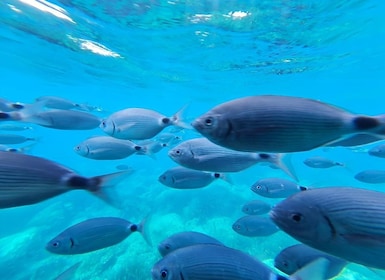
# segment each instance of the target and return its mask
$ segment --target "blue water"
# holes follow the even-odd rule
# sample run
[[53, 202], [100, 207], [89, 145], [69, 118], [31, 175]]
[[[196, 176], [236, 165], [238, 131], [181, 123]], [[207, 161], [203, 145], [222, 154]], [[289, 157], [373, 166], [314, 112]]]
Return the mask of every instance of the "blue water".
[[[103, 108], [98, 114], [102, 117], [131, 106], [149, 108], [170, 116], [188, 103], [185, 119], [189, 121], [221, 102], [247, 95], [270, 93], [315, 98], [347, 109], [353, 112], [372, 115], [384, 113], [385, 62], [385, 2], [372, 0], [332, 1], [301, 0], [229, 1], [160, 1], [60, 0], [51, 2], [28, 0], [5, 0], [0, 2], [0, 96], [9, 100], [30, 103], [41, 95], [54, 95]], [[150, 279], [151, 266], [160, 258], [155, 245], [169, 235], [182, 230], [196, 230], [212, 235], [230, 247], [241, 249], [272, 266], [272, 259], [282, 249], [297, 242], [281, 232], [269, 237], [249, 238], [236, 234], [231, 228], [232, 223], [243, 215], [240, 209], [244, 202], [258, 198], [248, 187], [260, 178], [272, 176], [287, 177], [281, 171], [257, 166], [233, 175], [234, 185], [216, 181], [207, 188], [181, 191], [165, 187], [157, 181], [159, 175], [175, 164], [168, 158], [166, 149], [157, 154], [155, 159], [143, 156], [133, 156], [119, 161], [97, 161], [81, 157], [71, 149], [87, 137], [104, 134], [100, 129], [89, 131], [62, 131], [32, 125], [34, 129], [21, 134], [39, 138], [30, 153], [56, 161], [75, 170], [85, 176], [93, 176], [116, 171], [116, 165], [125, 163], [136, 171], [120, 185], [119, 195], [124, 201], [124, 208], [119, 211], [83, 191], [73, 191], [34, 205], [0, 210], [0, 279], [52, 279], [77, 262], [82, 262], [73, 279]], [[148, 231], [154, 246], [147, 245], [140, 234], [134, 234], [118, 245], [83, 255], [63, 256], [51, 254], [44, 249], [46, 242], [69, 226], [86, 219], [101, 216], [118, 216], [137, 223], [148, 216]], [[369, 185], [354, 180], [354, 174], [364, 169], [381, 168], [384, 160], [367, 156], [364, 149], [318, 149], [293, 155], [293, 161], [301, 183], [315, 186], [346, 185], [383, 190], [384, 185]], [[321, 155], [346, 163], [347, 167], [322, 170], [310, 169], [301, 162], [310, 155]], [[351, 264], [335, 279], [382, 279], [378, 275], [361, 266]], [[184, 140], [197, 136], [191, 132], [180, 132]]]

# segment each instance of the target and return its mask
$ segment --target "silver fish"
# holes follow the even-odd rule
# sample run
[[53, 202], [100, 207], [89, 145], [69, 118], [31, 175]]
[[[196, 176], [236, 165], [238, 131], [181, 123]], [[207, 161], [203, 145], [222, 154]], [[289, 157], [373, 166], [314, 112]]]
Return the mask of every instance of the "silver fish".
[[185, 167], [198, 170], [217, 172], [237, 172], [259, 163], [265, 163], [270, 164], [281, 169], [293, 178], [297, 178], [289, 161], [285, 160], [285, 154], [274, 154], [260, 153], [240, 152], [222, 147], [211, 142], [205, 138], [195, 138], [183, 142], [171, 149], [170, 149], [168, 154], [172, 160]]
[[34, 128], [30, 126], [19, 125], [11, 123], [3, 123], [1, 124], [0, 125], [0, 130], [15, 131], [20, 131], [31, 130]]
[[325, 259], [320, 259], [288, 278], [277, 274], [262, 262], [241, 251], [227, 247], [213, 244], [196, 244], [198, 245], [189, 246], [178, 249], [168, 254], [154, 265], [151, 272], [153, 280], [185, 280], [189, 279], [193, 280], [197, 279], [202, 280], [274, 280], [297, 279], [315, 280], [324, 279], [325, 269], [327, 262]]
[[46, 248], [49, 252], [57, 254], [66, 255], [81, 254], [105, 248], [117, 244], [121, 242], [134, 232], [143, 232], [143, 224], [134, 224], [124, 219], [112, 217], [102, 217], [100, 218], [95, 218], [84, 221], [74, 225], [66, 229], [47, 243]]
[[61, 97], [55, 96], [41, 96], [37, 98], [36, 99], [37, 102], [44, 102], [45, 106], [49, 108], [65, 110], [75, 109], [85, 111], [92, 111], [96, 109], [97, 108], [96, 106], [92, 106], [85, 104], [76, 103], [70, 100]]
[[228, 180], [225, 174], [219, 173], [209, 172], [191, 169], [180, 166], [169, 169], [159, 176], [158, 181], [164, 185], [172, 188], [179, 189], [192, 189], [201, 188], [205, 187], [217, 179], [222, 179], [228, 182]]
[[185, 108], [183, 108], [171, 117], [167, 117], [153, 110], [142, 108], [128, 108], [114, 113], [100, 123], [100, 128], [107, 134], [116, 138], [123, 139], [127, 139], [140, 140], [152, 138], [162, 131], [165, 128], [172, 125], [184, 127], [184, 128], [188, 126], [182, 121], [182, 114]]
[[267, 213], [271, 210], [271, 205], [263, 201], [259, 200], [254, 200], [244, 204], [242, 208], [242, 212], [249, 215], [259, 215]]
[[37, 113], [32, 116], [30, 122], [46, 127], [55, 129], [68, 130], [87, 130], [96, 128], [100, 125], [101, 119], [98, 117], [89, 113], [85, 112], [69, 110], [51, 109], [53, 110], [42, 111]]
[[191, 231], [186, 231], [184, 232], [180, 232], [172, 235], [167, 238], [158, 244], [158, 249], [159, 253], [164, 256], [180, 248], [191, 246], [199, 244], [214, 244], [224, 246], [223, 244], [216, 239], [203, 233]]
[[118, 139], [108, 136], [96, 136], [87, 139], [74, 147], [74, 151], [78, 154], [84, 157], [97, 160], [111, 160], [122, 159], [127, 157], [140, 151], [144, 152], [142, 147], [129, 140]]
[[350, 187], [327, 187], [314, 189], [295, 194], [276, 205], [270, 212], [270, 217], [281, 229], [294, 238], [303, 243], [314, 248], [349, 261], [375, 268], [385, 269], [385, 202], [385, 193]]
[[326, 275], [326, 278], [329, 279], [334, 277], [338, 275], [341, 271], [348, 263], [347, 261], [329, 254], [323, 252], [308, 246], [304, 244], [295, 244], [297, 245], [290, 246], [284, 249], [275, 257], [274, 262], [274, 266], [281, 271], [289, 275], [294, 273], [303, 267], [321, 257], [327, 259], [329, 263]]
[[241, 235], [252, 237], [261, 236], [268, 236], [273, 234], [280, 230], [270, 219], [271, 218], [265, 217], [251, 215], [248, 215], [240, 218], [233, 223], [232, 228], [234, 231]]
[[345, 166], [345, 164], [343, 163], [334, 161], [324, 157], [318, 156], [313, 156], [315, 157], [306, 158], [308, 159], [304, 160], [304, 164], [310, 167], [315, 168], [328, 168], [336, 166]]
[[357, 173], [354, 177], [355, 179], [362, 182], [373, 184], [380, 184], [385, 183], [385, 170], [367, 170]]
[[369, 155], [378, 157], [383, 158], [385, 158], [385, 144], [381, 144], [371, 148], [368, 152]]
[[273, 198], [285, 198], [291, 195], [308, 189], [308, 187], [303, 186], [299, 185], [295, 182], [288, 180], [280, 178], [265, 178], [259, 180], [253, 184], [250, 188], [255, 193], [264, 197]]
[[23, 143], [27, 141], [33, 141], [37, 140], [35, 138], [27, 137], [22, 135], [12, 134], [0, 134], [0, 144], [19, 144]]
[[353, 134], [377, 134], [384, 139], [384, 116], [366, 116], [356, 115], [323, 102], [305, 98], [274, 95], [262, 95], [260, 96], [250, 96], [229, 101], [215, 107], [196, 119], [192, 124], [196, 130], [216, 144], [235, 150], [254, 152], [276, 152], [281, 153], [306, 151], [338, 141]]
[[117, 183], [131, 173], [131, 171], [120, 172], [88, 178], [80, 175], [69, 169], [49, 160], [39, 157], [17, 153], [4, 152], [0, 151], [0, 209], [26, 205], [34, 204], [69, 191], [81, 189], [86, 190], [108, 202], [114, 204], [115, 202], [109, 191], [113, 185]]

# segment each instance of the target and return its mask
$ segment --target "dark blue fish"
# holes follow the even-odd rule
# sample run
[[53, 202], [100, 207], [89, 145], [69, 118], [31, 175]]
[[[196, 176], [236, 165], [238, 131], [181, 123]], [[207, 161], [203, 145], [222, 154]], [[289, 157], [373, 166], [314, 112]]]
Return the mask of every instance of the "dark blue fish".
[[113, 185], [117, 183], [131, 173], [131, 171], [126, 171], [88, 178], [81, 176], [73, 171], [54, 162], [43, 158], [19, 153], [15, 153], [0, 151], [0, 208], [6, 208], [34, 204], [72, 190], [86, 190], [108, 202], [114, 203], [114, 198], [110, 196], [109, 191]]
[[70, 227], [65, 230], [46, 244], [46, 248], [49, 252], [57, 254], [66, 255], [81, 254], [105, 248], [117, 244], [121, 242], [134, 232], [143, 232], [143, 223], [137, 224], [132, 223], [124, 219], [112, 217], [104, 217], [100, 218], [96, 218], [87, 220]]
[[158, 246], [158, 250], [162, 256], [164, 256], [180, 248], [186, 247], [199, 244], [209, 244], [224, 245], [216, 239], [203, 233], [190, 231], [185, 231], [187, 232], [182, 232], [174, 234], [170, 236], [161, 242]]

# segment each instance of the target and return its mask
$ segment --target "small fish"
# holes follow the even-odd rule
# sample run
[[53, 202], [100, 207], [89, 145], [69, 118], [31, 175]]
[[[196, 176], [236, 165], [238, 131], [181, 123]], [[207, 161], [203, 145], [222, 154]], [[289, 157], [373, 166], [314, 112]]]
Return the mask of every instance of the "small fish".
[[374, 268], [385, 269], [385, 202], [385, 193], [370, 190], [351, 187], [324, 187], [297, 193], [277, 204], [270, 212], [270, 216], [277, 226], [292, 237], [309, 246], [340, 258]]
[[4, 123], [0, 124], [0, 130], [14, 131], [18, 131], [33, 130], [33, 127], [29, 126], [20, 125], [8, 123]]
[[380, 184], [385, 183], [385, 170], [367, 170], [357, 173], [354, 177], [355, 179], [359, 181], [371, 184]]
[[95, 218], [84, 221], [74, 225], [66, 229], [47, 243], [46, 248], [49, 252], [56, 254], [67, 255], [81, 254], [90, 252], [108, 247], [117, 244], [121, 242], [134, 232], [143, 232], [143, 223], [135, 224], [124, 219], [112, 217], [103, 217], [101, 218]]
[[270, 218], [266, 217], [262, 217], [253, 215], [249, 215], [240, 218], [232, 224], [232, 229], [239, 234], [245, 236], [253, 237], [262, 236], [268, 236], [274, 234], [280, 229], [272, 222]]
[[315, 157], [306, 158], [308, 159], [304, 160], [304, 164], [310, 167], [315, 168], [328, 168], [336, 166], [345, 166], [345, 164], [343, 163], [334, 161], [324, 157], [318, 156], [313, 156]]
[[34, 145], [35, 147], [35, 143], [34, 143], [27, 146], [21, 147], [16, 148], [5, 145], [1, 145], [0, 143], [0, 151], [10, 152], [19, 153], [25, 153], [31, 150]]
[[63, 130], [87, 130], [96, 128], [100, 125], [101, 119], [98, 117], [89, 113], [85, 112], [69, 110], [52, 109], [52, 110], [38, 112], [32, 116], [30, 122], [46, 127]]
[[174, 146], [182, 141], [182, 137], [174, 134], [175, 133], [168, 133], [164, 132], [166, 133], [162, 133], [158, 135], [157, 134], [156, 140], [164, 144], [166, 144], [166, 146], [170, 147]]
[[384, 116], [372, 116], [356, 115], [323, 102], [306, 98], [275, 95], [262, 95], [258, 96], [250, 96], [232, 100], [218, 105], [196, 119], [192, 124], [195, 129], [213, 142], [224, 147], [240, 151], [255, 152], [269, 152], [282, 153], [306, 151], [333, 143], [355, 134], [371, 134], [384, 139]]
[[308, 187], [302, 186], [299, 185], [295, 182], [280, 178], [265, 178], [259, 180], [252, 185], [250, 189], [259, 195], [270, 198], [285, 198], [295, 193], [302, 192], [300, 191], [308, 190]]
[[326, 266], [328, 262], [324, 259], [320, 259], [312, 263], [288, 278], [275, 273], [270, 268], [260, 261], [241, 251], [224, 246], [212, 244], [196, 244], [198, 245], [189, 246], [178, 249], [168, 254], [154, 265], [151, 272], [153, 280], [185, 280], [189, 279], [210, 280], [276, 280], [294, 279], [319, 280], [324, 279]]
[[167, 238], [161, 242], [158, 246], [158, 250], [161, 255], [164, 256], [180, 248], [191, 246], [199, 244], [215, 244], [221, 246], [225, 246], [216, 239], [203, 233], [191, 231], [186, 231], [184, 232], [180, 232], [172, 235]]
[[[74, 147], [74, 151], [78, 154], [84, 157], [97, 160], [111, 160], [122, 159], [143, 150], [143, 147], [136, 144], [130, 140], [126, 140], [118, 139], [108, 136], [95, 136], [87, 139]], [[146, 153], [145, 151], [142, 153]]]
[[290, 246], [284, 249], [275, 257], [274, 262], [274, 266], [281, 271], [289, 275], [294, 273], [299, 270], [303, 267], [321, 257], [327, 259], [329, 263], [326, 275], [326, 278], [329, 279], [337, 276], [348, 263], [347, 261], [329, 254], [323, 252], [308, 246], [304, 244], [295, 244], [297, 245]]
[[129, 175], [131, 171], [125, 171], [99, 176], [89, 178], [81, 176], [73, 171], [55, 162], [39, 157], [18, 153], [0, 152], [0, 209], [20, 206], [34, 204], [72, 190], [86, 190], [109, 203], [114, 204], [116, 203], [113, 196], [111, 196], [110, 191], [111, 187]]
[[385, 144], [381, 144], [371, 148], [368, 152], [369, 155], [378, 157], [383, 158], [385, 158]]
[[222, 179], [231, 183], [231, 181], [224, 174], [220, 173], [210, 172], [195, 170], [187, 168], [180, 166], [169, 169], [159, 176], [158, 181], [164, 185], [172, 188], [179, 189], [192, 189], [201, 188], [205, 187], [217, 179]]
[[259, 200], [252, 200], [254, 201], [247, 202], [247, 203], [243, 205], [242, 210], [245, 214], [252, 215], [259, 215], [267, 213], [271, 210], [271, 205], [263, 201]]
[[24, 135], [10, 134], [0, 134], [0, 144], [20, 144], [29, 141], [34, 141], [37, 139], [29, 137], [22, 136]]
[[105, 133], [116, 138], [122, 139], [139, 140], [149, 139], [155, 136], [165, 128], [172, 125], [179, 126], [185, 128], [190, 127], [182, 121], [182, 114], [185, 108], [182, 108], [181, 110], [171, 117], [167, 117], [155, 111], [142, 108], [128, 108], [114, 113], [100, 123], [100, 127]]
[[293, 178], [297, 177], [291, 165], [292, 164], [285, 159], [285, 155], [281, 154], [253, 153], [236, 151], [222, 147], [211, 142], [205, 138], [195, 138], [183, 142], [169, 150], [168, 154], [170, 158], [179, 164], [185, 167], [198, 170], [216, 172], [237, 172], [259, 163], [266, 163], [281, 169]]
[[97, 107], [93, 106], [90, 106], [86, 104], [80, 104], [64, 98], [56, 96], [42, 96], [37, 98], [36, 97], [36, 102], [44, 102], [45, 106], [49, 108], [65, 110], [75, 109], [85, 111], [92, 111]]

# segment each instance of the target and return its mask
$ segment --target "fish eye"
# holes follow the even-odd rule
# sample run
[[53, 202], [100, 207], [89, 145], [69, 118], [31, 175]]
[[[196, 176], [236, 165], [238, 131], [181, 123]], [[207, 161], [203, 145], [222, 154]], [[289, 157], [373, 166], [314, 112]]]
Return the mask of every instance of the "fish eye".
[[168, 273], [167, 269], [163, 269], [163, 271], [162, 269], [160, 273], [161, 279], [166, 279], [168, 275]]
[[175, 150], [175, 154], [180, 155], [181, 154], [181, 150], [177, 149], [179, 150]]
[[76, 151], [80, 151], [81, 150], [80, 146], [76, 146], [75, 149]]
[[295, 213], [291, 214], [291, 219], [296, 222], [300, 222], [303, 218], [303, 215], [299, 213]]
[[101, 123], [101, 126], [104, 128], [108, 127], [107, 126], [106, 122], [104, 119]]
[[289, 266], [287, 262], [285, 261], [282, 263], [284, 267], [288, 267]]
[[164, 246], [166, 250], [172, 249], [170, 248], [172, 247], [168, 244], [165, 244], [165, 246]]
[[236, 224], [235, 226], [235, 230], [236, 229], [240, 230], [241, 228], [242, 227], [238, 224]]
[[212, 126], [214, 122], [214, 121], [213, 117], [209, 117], [204, 120], [206, 126]]
[[52, 246], [55, 247], [59, 247], [60, 246], [60, 242], [58, 241], [56, 241], [52, 243]]

